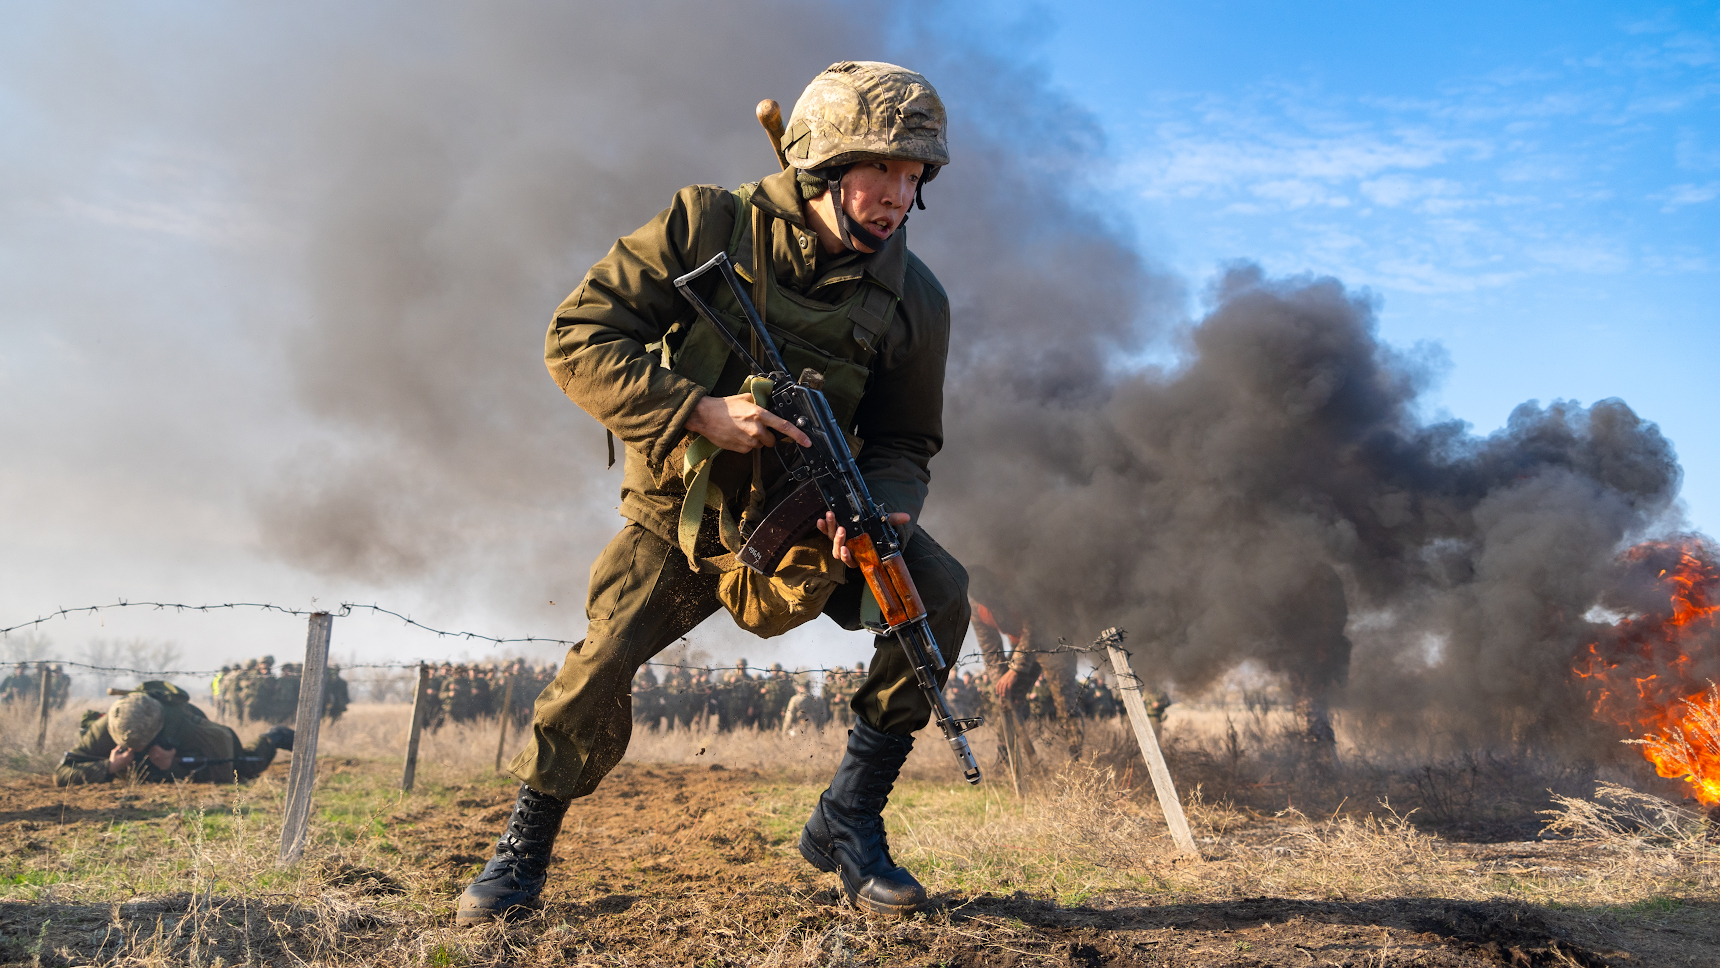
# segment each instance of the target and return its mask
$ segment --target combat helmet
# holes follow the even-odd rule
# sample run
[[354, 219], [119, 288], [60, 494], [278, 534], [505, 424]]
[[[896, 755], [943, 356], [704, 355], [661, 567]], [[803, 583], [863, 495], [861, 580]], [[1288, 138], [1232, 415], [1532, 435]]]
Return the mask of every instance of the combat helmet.
[[119, 747], [136, 750], [148, 745], [160, 732], [165, 720], [162, 704], [144, 692], [131, 692], [115, 701], [110, 707], [107, 718], [109, 735]]
[[844, 244], [852, 249], [848, 219], [841, 205], [841, 176], [849, 165], [868, 159], [919, 161], [927, 166], [916, 188], [914, 206], [925, 209], [919, 190], [949, 162], [946, 110], [939, 96], [924, 76], [893, 64], [871, 61], [844, 61], [831, 65], [813, 79], [794, 106], [781, 142], [785, 160], [800, 172], [802, 183], [815, 186], [825, 181], [836, 194], [838, 221]]

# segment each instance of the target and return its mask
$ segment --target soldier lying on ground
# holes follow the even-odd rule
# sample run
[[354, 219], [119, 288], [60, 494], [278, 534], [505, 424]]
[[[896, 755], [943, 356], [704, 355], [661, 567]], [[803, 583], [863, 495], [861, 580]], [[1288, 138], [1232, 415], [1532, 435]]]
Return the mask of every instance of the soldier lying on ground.
[[114, 702], [107, 713], [88, 717], [78, 743], [66, 753], [54, 774], [56, 786], [101, 783], [130, 774], [145, 782], [190, 781], [224, 783], [257, 777], [271, 764], [277, 750], [292, 750], [294, 733], [290, 727], [276, 726], [261, 735], [252, 747], [243, 747], [233, 729], [210, 721], [183, 689], [165, 682], [149, 680]]

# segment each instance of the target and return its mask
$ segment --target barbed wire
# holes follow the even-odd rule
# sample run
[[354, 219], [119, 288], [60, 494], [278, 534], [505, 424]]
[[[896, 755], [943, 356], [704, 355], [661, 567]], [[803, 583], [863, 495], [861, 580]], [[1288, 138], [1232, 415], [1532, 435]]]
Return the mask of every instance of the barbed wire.
[[[349, 617], [357, 610], [397, 619], [409, 627], [443, 638], [486, 642], [495, 645], [520, 644], [542, 644], [572, 647], [584, 641], [540, 636], [499, 637], [472, 632], [437, 629], [402, 613], [374, 604], [343, 602], [329, 609], [302, 609], [268, 603], [244, 602], [196, 605], [165, 602], [134, 602], [122, 599], [110, 604], [61, 609], [29, 621], [0, 629], [0, 636], [78, 614], [94, 614], [109, 610], [131, 608], [207, 613], [215, 611], [249, 609], [301, 617], [324, 613], [337, 617]], [[216, 676], [239, 670], [233, 668], [181, 670], [107, 666], [54, 658], [15, 659], [11, 661], [26, 664], [48, 663], [102, 673], [189, 677]], [[1052, 649], [1012, 648], [1008, 654], [1049, 655], [1074, 653], [1094, 655], [1113, 643], [1103, 635], [1090, 646], [1075, 646], [1062, 639]], [[724, 666], [698, 665], [650, 660], [644, 666], [714, 673], [738, 671], [757, 671], [758, 667], [739, 664]], [[410, 661], [379, 663], [340, 663], [341, 671], [365, 669], [415, 669], [421, 665], [433, 667], [455, 663], [423, 659]], [[792, 677], [809, 674], [854, 673], [853, 669], [840, 665], [832, 667], [805, 667], [783, 671]], [[958, 657], [951, 665], [951, 669], [987, 660], [984, 651]], [[1144, 687], [1144, 681], [1132, 671], [1132, 655], [1121, 649], [1130, 660], [1130, 672], [1111, 674], [1135, 680], [1136, 685]], [[1105, 672], [1097, 664], [1081, 681], [1088, 682]]]

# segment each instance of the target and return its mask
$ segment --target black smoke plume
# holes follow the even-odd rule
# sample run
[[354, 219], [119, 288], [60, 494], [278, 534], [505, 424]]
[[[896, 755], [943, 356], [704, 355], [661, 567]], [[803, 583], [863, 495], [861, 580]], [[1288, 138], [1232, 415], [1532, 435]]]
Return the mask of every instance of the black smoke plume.
[[[1681, 475], [1669, 442], [1620, 401], [1519, 406], [1503, 430], [1481, 438], [1459, 423], [1422, 419], [1422, 397], [1440, 370], [1437, 353], [1400, 353], [1378, 339], [1372, 303], [1330, 279], [1270, 279], [1246, 264], [1227, 271], [1209, 294], [1211, 309], [1184, 332], [1181, 358], [1173, 368], [1129, 367], [1104, 351], [1042, 363], [1030, 354], [975, 352], [964, 369], [941, 483], [963, 495], [940, 519], [965, 557], [1008, 564], [1018, 587], [1033, 588], [1042, 624], [1079, 643], [1109, 624], [1131, 629], [1137, 671], [1150, 680], [1198, 691], [1247, 660], [1285, 677], [1293, 689], [1417, 731], [1438, 727], [1473, 743], [1586, 731], [1589, 709], [1569, 685], [1575, 655], [1601, 628], [1588, 617], [1615, 580], [1613, 560], [1620, 546], [1665, 524]], [[1080, 321], [1052, 317], [1048, 333]]]

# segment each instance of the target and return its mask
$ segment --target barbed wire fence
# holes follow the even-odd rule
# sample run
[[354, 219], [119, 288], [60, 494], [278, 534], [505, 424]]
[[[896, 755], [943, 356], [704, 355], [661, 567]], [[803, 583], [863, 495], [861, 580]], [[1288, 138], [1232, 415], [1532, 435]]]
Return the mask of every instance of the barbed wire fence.
[[[256, 601], [197, 605], [162, 602], [134, 602], [123, 600], [107, 604], [58, 609], [35, 619], [0, 628], [0, 639], [60, 619], [129, 608], [201, 613], [220, 611], [255, 610], [309, 619], [305, 661], [301, 666], [294, 744], [278, 863], [284, 866], [298, 862], [306, 842], [317, 745], [329, 668], [328, 656], [333, 619], [364, 612], [391, 618], [436, 637], [501, 645], [520, 644], [575, 646], [580, 641], [540, 636], [497, 636], [436, 628], [400, 612], [374, 604], [344, 602], [329, 609], [303, 609]], [[1122, 647], [1124, 632], [1109, 628], [1089, 647], [1073, 646], [1061, 639], [1054, 649], [1014, 648], [1011, 654], [1106, 653], [1175, 840], [1189, 853], [1197, 853], [1141, 696], [1142, 681], [1133, 669], [1132, 658]], [[94, 672], [179, 677], [218, 676], [230, 669], [173, 670], [136, 668], [42, 657], [21, 661], [37, 665], [39, 710], [38, 753], [44, 748], [50, 712], [51, 665], [78, 668]], [[348, 669], [416, 669], [417, 676], [401, 786], [403, 794], [413, 789], [418, 751], [425, 718], [429, 660], [347, 664]], [[510, 723], [509, 707], [514, 685], [510, 679], [500, 712], [496, 764], [499, 771]], [[650, 660], [644, 665], [710, 673], [748, 669], [746, 665], [706, 666]], [[794, 669], [791, 675], [830, 674], [845, 666]], [[988, 659], [984, 654], [957, 658], [950, 667]], [[1007, 707], [1004, 713], [1006, 725], [1013, 721]]]
[[[343, 603], [328, 609], [302, 609], [268, 603], [243, 602], [197, 605], [151, 601], [137, 602], [122, 600], [113, 603], [60, 609], [37, 618], [0, 629], [0, 638], [25, 629], [34, 629], [59, 619], [111, 610], [142, 608], [150, 610], [205, 613], [251, 609], [301, 618], [323, 613], [339, 619], [360, 611], [396, 619], [407, 626], [439, 638], [479, 642], [497, 646], [515, 644], [557, 645], [571, 648], [583, 641], [543, 636], [493, 636], [477, 632], [445, 630], [428, 625], [402, 613], [375, 604]], [[48, 655], [11, 660], [25, 665], [44, 662], [93, 672], [194, 678], [216, 676], [227, 670], [219, 668], [195, 669], [140, 668], [87, 663]], [[716, 673], [758, 669], [743, 664], [708, 665], [650, 660], [643, 665], [656, 668]], [[446, 659], [423, 658], [393, 662], [339, 663], [341, 669], [410, 670], [422, 664], [440, 666]], [[1055, 648], [1012, 648], [1011, 654], [1047, 655], [1075, 653], [1092, 656], [1103, 651], [1098, 645], [1082, 647], [1060, 640]], [[802, 666], [785, 672], [793, 676], [853, 671], [839, 666]], [[958, 666], [984, 662], [984, 656], [976, 653], [960, 656], [953, 665]], [[1085, 679], [1101, 673], [1098, 663]]]

